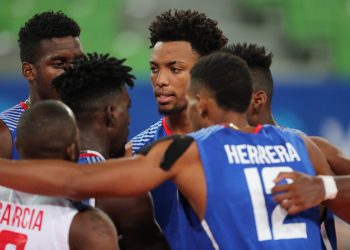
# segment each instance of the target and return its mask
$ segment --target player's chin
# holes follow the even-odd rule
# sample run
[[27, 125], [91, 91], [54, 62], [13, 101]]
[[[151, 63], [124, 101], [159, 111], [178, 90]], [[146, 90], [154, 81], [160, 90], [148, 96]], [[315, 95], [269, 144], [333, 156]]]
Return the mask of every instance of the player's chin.
[[111, 158], [117, 158], [124, 157], [126, 152], [125, 147], [123, 147], [121, 148], [113, 154], [112, 153]]
[[158, 105], [158, 112], [163, 115], [170, 115], [178, 112], [179, 111], [176, 107], [175, 105], [171, 105], [167, 104], [169, 105]]

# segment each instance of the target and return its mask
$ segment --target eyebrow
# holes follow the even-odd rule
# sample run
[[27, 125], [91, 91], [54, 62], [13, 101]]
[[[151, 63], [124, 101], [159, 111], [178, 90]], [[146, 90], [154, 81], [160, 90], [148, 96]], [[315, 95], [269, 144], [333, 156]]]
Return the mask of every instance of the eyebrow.
[[54, 56], [49, 59], [53, 61], [55, 60], [58, 60], [63, 61], [67, 60], [67, 57], [63, 56]]
[[[178, 63], [179, 64], [184, 64], [184, 62], [175, 60], [171, 61], [166, 63], [167, 66], [172, 66]], [[153, 61], [150, 61], [150, 64], [154, 65], [158, 65], [159, 64]]]

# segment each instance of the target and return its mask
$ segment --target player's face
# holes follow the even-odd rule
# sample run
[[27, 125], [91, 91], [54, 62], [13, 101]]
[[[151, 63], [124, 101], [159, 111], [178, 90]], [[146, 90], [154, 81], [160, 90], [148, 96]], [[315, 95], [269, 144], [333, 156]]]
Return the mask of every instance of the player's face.
[[115, 127], [111, 130], [111, 138], [112, 143], [110, 152], [111, 154], [110, 156], [114, 158], [124, 156], [125, 152], [125, 147], [129, 133], [129, 126], [130, 122], [129, 109], [131, 104], [131, 100], [125, 87], [123, 87], [122, 91], [117, 94], [116, 98], [114, 98], [113, 105], [114, 116], [116, 117]]
[[45, 39], [40, 42], [39, 55], [40, 55], [37, 61], [33, 65], [33, 79], [30, 83], [31, 95], [35, 95], [34, 96], [36, 100], [55, 99], [59, 99], [57, 92], [51, 87], [51, 83], [53, 79], [64, 72], [64, 67], [70, 66], [74, 58], [83, 56], [83, 54], [79, 38], [75, 37], [65, 37], [63, 38], [59, 38]]
[[190, 81], [189, 85], [186, 90], [186, 99], [188, 104], [187, 105], [187, 115], [192, 125], [194, 131], [198, 130], [206, 126], [202, 118], [200, 113], [199, 100], [197, 95], [198, 93], [191, 88], [191, 83]]
[[159, 112], [163, 114], [171, 114], [180, 112], [186, 109], [187, 104], [185, 96], [186, 87], [190, 77], [190, 71], [192, 67], [197, 61], [199, 59], [199, 55], [193, 50], [189, 42], [181, 41], [174, 41], [170, 42], [157, 42], [154, 47], [151, 56], [150, 64], [151, 74], [151, 80], [154, 93], [158, 106]]

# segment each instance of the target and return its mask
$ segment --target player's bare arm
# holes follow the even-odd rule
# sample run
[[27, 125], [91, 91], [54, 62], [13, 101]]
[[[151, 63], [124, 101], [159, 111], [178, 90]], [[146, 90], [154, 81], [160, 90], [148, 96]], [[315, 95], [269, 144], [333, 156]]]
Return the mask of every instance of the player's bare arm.
[[[306, 209], [313, 207], [322, 203], [328, 207], [340, 217], [349, 222], [350, 218], [348, 209], [345, 209], [350, 200], [347, 200], [339, 196], [334, 199], [329, 199], [326, 194], [323, 181], [320, 177], [310, 176], [296, 172], [290, 173], [284, 173], [279, 174], [276, 179], [276, 183], [283, 179], [288, 178], [292, 179], [294, 183], [283, 185], [278, 185], [273, 188], [273, 193], [278, 194], [273, 198], [278, 202], [286, 209], [289, 214], [294, 214]], [[308, 150], [310, 158], [317, 174], [331, 176], [333, 174], [325, 157], [321, 151], [311, 140], [304, 137], [304, 140]]]
[[175, 168], [165, 171], [159, 167], [165, 151], [172, 141], [167, 140], [157, 144], [146, 156], [139, 155], [132, 158], [125, 158], [107, 161], [103, 163], [96, 164], [92, 164], [82, 167], [76, 164], [60, 160], [33, 160], [13, 161], [4, 159], [0, 159], [0, 184], [21, 191], [44, 195], [65, 197], [80, 200], [87, 197], [97, 197], [101, 198], [110, 197], [121, 197], [140, 194], [149, 190], [166, 180], [174, 177]]
[[8, 128], [4, 123], [4, 122], [0, 120], [0, 158], [12, 159], [11, 158], [12, 140], [10, 132]]
[[338, 148], [325, 139], [320, 137], [312, 136], [308, 137], [317, 145], [325, 156], [333, 171], [336, 175], [349, 175], [350, 173], [350, 158], [343, 154], [343, 152]]

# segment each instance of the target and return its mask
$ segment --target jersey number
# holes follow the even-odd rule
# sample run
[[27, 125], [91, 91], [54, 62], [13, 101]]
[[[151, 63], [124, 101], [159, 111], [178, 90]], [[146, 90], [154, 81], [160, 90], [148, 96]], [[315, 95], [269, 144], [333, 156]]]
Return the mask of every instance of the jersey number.
[[[258, 239], [260, 241], [270, 240], [272, 239], [277, 240], [284, 239], [307, 238], [306, 227], [306, 223], [293, 223], [283, 224], [284, 220], [288, 215], [285, 209], [278, 205], [274, 208], [270, 216], [266, 207], [264, 192], [268, 195], [271, 194], [271, 188], [276, 184], [272, 181], [278, 174], [280, 172], [293, 172], [292, 168], [288, 167], [266, 167], [261, 170], [262, 183], [260, 179], [259, 173], [257, 168], [248, 168], [244, 169], [245, 176], [247, 182], [251, 200], [253, 207], [254, 216]], [[270, 229], [269, 218], [271, 219], [271, 227]], [[286, 180], [289, 182], [292, 180]]]
[[27, 235], [19, 233], [6, 230], [2, 230], [0, 233], [0, 250], [4, 250], [8, 247], [7, 246], [11, 245], [17, 247], [14, 249], [19, 250], [24, 250], [27, 242]]

